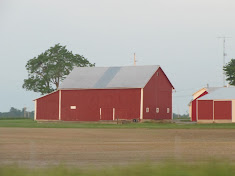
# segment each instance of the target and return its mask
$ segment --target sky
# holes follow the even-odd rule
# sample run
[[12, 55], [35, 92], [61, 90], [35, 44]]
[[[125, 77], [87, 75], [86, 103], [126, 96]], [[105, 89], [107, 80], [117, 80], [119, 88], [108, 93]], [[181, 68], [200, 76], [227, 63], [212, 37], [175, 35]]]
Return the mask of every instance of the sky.
[[217, 38], [221, 36], [233, 37], [226, 40], [226, 62], [235, 57], [235, 0], [229, 0], [109, 0], [20, 0], [0, 0], [0, 101], [0, 112], [4, 112], [9, 111], [10, 107], [15, 107], [19, 109], [26, 107], [30, 110], [34, 109], [33, 99], [40, 97], [40, 94], [22, 89], [23, 80], [27, 78], [27, 73], [25, 66], [28, 60], [37, 56], [52, 46], [58, 43], [62, 45], [66, 45], [68, 50], [74, 53], [82, 55], [97, 66], [124, 66], [133, 65], [133, 56], [136, 52], [137, 65], [160, 65], [163, 69], [175, 88], [173, 95], [173, 112], [183, 114], [188, 112], [188, 103], [192, 98], [192, 94], [208, 84], [212, 87], [222, 86], [223, 46], [222, 40]]

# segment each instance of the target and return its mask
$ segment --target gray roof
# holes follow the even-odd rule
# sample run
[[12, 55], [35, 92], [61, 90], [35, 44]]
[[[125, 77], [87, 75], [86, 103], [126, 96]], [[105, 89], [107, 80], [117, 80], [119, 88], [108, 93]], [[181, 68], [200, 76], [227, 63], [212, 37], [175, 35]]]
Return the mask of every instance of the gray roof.
[[227, 99], [225, 100], [229, 99], [227, 100], [235, 99], [235, 87], [221, 87], [223, 88], [218, 88], [212, 92], [204, 96], [203, 96], [197, 100], [223, 100]]
[[211, 93], [220, 88], [222, 87], [207, 87], [206, 90], [208, 93]]
[[59, 87], [59, 89], [100, 89], [127, 88], [144, 88], [147, 83], [158, 69], [160, 65], [153, 65], [151, 66], [134, 66], [112, 67], [77, 67], [72, 70], [72, 71], [62, 83]]

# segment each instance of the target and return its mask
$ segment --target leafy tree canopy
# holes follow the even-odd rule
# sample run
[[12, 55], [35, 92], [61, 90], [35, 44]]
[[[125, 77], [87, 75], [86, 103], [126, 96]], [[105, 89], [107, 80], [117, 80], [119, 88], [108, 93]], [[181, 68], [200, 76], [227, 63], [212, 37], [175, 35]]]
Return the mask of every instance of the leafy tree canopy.
[[231, 61], [225, 65], [223, 71], [224, 69], [227, 79], [226, 77], [227, 82], [228, 80], [230, 85], [235, 85], [235, 59], [231, 59]]
[[78, 54], [74, 54], [66, 49], [66, 46], [62, 46], [59, 44], [57, 44], [53, 47], [52, 47], [39, 55], [28, 61], [26, 65], [26, 68], [28, 72], [28, 79], [24, 79], [24, 83], [22, 87], [28, 90], [36, 92], [40, 92], [42, 95], [45, 94], [50, 93], [57, 89], [58, 89], [60, 82], [65, 79], [65, 78], [72, 70], [75, 66], [82, 67], [92, 67], [96, 65], [91, 63], [88, 60], [82, 56]]

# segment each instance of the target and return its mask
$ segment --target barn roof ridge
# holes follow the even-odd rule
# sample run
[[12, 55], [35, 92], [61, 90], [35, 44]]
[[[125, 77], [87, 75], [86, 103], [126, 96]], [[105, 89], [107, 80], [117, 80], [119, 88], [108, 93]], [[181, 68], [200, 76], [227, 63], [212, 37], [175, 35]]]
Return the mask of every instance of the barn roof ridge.
[[153, 75], [160, 67], [160, 65], [143, 65], [139, 66], [122, 66], [100, 67], [75, 67], [72, 71], [62, 83], [59, 87], [59, 90], [74, 89], [97, 89], [130, 88], [144, 88], [145, 86]]

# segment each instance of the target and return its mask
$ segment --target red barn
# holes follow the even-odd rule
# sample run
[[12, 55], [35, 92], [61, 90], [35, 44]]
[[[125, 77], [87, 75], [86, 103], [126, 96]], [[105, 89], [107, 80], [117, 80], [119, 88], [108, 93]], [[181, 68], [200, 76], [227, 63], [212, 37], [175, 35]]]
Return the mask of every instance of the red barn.
[[105, 120], [128, 119], [132, 120], [153, 119], [172, 119], [172, 90], [174, 88], [160, 66], [155, 65], [153, 66], [137, 66], [115, 67], [78, 67], [73, 70], [62, 83], [57, 91], [42, 97], [35, 100], [35, 120], [51, 120], [74, 121], [96, 121]]
[[223, 88], [219, 88], [211, 93], [201, 97], [196, 100], [197, 106], [197, 122], [204, 122], [208, 123], [212, 122], [221, 123], [228, 123], [235, 122], [235, 88], [233, 87], [225, 87]]

